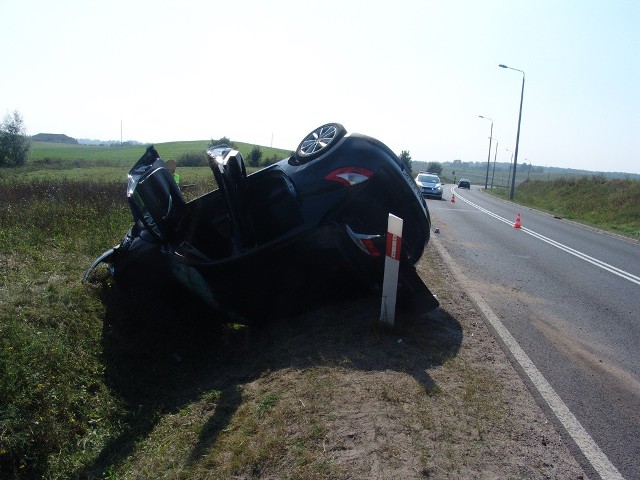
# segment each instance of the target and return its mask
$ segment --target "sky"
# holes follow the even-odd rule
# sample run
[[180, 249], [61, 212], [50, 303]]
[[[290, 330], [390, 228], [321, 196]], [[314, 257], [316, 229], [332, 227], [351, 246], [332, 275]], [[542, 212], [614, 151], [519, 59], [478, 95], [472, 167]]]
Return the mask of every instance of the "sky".
[[384, 0], [271, 0], [267, 1], [155, 0], [112, 0], [108, 3], [88, 0], [0, 0], [0, 117], [19, 111], [28, 134], [62, 133], [75, 138], [139, 141], [145, 143], [220, 138], [292, 150], [309, 131], [326, 122], [341, 122], [347, 130], [376, 137], [398, 153], [409, 151], [413, 161], [487, 161], [490, 135], [492, 139], [490, 161], [509, 162], [515, 149], [523, 73], [498, 67], [499, 63], [526, 72], [517, 163], [590, 170], [640, 173], [640, 0]]

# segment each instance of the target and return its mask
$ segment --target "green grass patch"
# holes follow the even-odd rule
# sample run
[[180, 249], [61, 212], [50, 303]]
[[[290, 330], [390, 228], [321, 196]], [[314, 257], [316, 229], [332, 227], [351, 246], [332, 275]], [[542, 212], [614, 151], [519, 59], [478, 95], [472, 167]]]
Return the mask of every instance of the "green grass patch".
[[[200, 361], [192, 355], [218, 356], [220, 344], [219, 324], [206, 311], [184, 299], [174, 302], [142, 297], [133, 302], [119, 293], [102, 267], [94, 276], [93, 283], [86, 285], [81, 283], [85, 270], [101, 252], [119, 242], [131, 223], [123, 182], [60, 179], [22, 180], [1, 182], [2, 198], [0, 205], [0, 478], [101, 478], [134, 445], [137, 438], [147, 432], [183, 389], [184, 376], [197, 369]], [[220, 394], [214, 388], [206, 397], [214, 401]]]
[[[528, 206], [565, 218], [577, 221], [636, 239], [640, 239], [640, 180], [608, 180], [600, 176], [585, 177], [547, 181], [537, 180], [524, 182], [517, 186], [514, 196], [514, 201], [519, 204]], [[507, 190], [495, 189], [489, 192], [503, 198], [509, 197]]]
[[[68, 187], [75, 188], [76, 183], [113, 183], [117, 185], [119, 200], [123, 202], [127, 179], [127, 175], [132, 165], [124, 167], [77, 167], [50, 169], [8, 169], [0, 170], [0, 189], [4, 184], [19, 183], [32, 183], [67, 182]], [[180, 175], [182, 185], [189, 185], [199, 183], [208, 184], [212, 189], [215, 184], [212, 172], [209, 167], [178, 167], [177, 171]]]
[[82, 272], [96, 253], [104, 249], [105, 242], [115, 243], [129, 224], [128, 213], [123, 207], [121, 185], [88, 183], [71, 186], [66, 182], [3, 183], [0, 213], [0, 477], [5, 478], [64, 478], [99, 452], [108, 437], [118, 430], [119, 419], [117, 413], [122, 407], [120, 400], [110, 392], [103, 375], [104, 365], [101, 359], [101, 339], [105, 309], [100, 299], [81, 285]]

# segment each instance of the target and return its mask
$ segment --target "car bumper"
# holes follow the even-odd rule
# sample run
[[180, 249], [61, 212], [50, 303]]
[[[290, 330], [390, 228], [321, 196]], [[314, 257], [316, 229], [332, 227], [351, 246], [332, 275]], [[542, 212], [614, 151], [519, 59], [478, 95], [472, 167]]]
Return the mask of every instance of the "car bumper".
[[422, 196], [425, 197], [436, 197], [441, 198], [443, 194], [443, 191], [439, 191], [433, 190], [434, 191], [429, 190], [429, 191], [422, 189], [421, 192]]

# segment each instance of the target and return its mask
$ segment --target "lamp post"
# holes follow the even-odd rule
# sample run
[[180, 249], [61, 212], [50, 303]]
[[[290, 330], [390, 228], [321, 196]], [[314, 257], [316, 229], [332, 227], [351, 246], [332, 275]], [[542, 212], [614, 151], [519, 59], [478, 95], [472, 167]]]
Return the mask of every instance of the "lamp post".
[[485, 183], [485, 191], [488, 187], [488, 176], [490, 164], [490, 155], [492, 139], [493, 121], [492, 119], [479, 115], [479, 118], [490, 120], [491, 122], [490, 138], [488, 155], [487, 166], [486, 176]]
[[498, 146], [498, 139], [496, 139], [496, 143], [494, 156], [493, 169], [492, 174], [491, 189], [493, 189], [493, 187], [495, 172], [496, 163]]
[[513, 201], [515, 183], [516, 169], [518, 154], [519, 141], [521, 120], [522, 109], [524, 88], [525, 84], [525, 72], [521, 70], [506, 66], [507, 65], [500, 64], [499, 67], [502, 68], [514, 70], [522, 73], [523, 77], [522, 82], [521, 98], [520, 103], [518, 123], [516, 140], [514, 161], [513, 170], [513, 175], [509, 199]]
[[513, 152], [510, 150], [505, 148], [506, 151], [511, 153], [511, 157], [509, 165], [509, 173], [507, 179], [507, 189], [509, 189], [510, 185], [511, 172], [512, 168], [513, 156]]

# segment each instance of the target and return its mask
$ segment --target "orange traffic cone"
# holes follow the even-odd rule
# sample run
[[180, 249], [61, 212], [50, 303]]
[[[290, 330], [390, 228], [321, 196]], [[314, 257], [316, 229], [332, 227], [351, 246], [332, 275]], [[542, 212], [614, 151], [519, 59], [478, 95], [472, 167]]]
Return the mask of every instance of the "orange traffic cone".
[[451, 203], [455, 203], [455, 196], [456, 195], [452, 194], [451, 201]]
[[513, 227], [519, 229], [520, 229], [522, 225], [521, 224], [521, 218], [520, 213], [517, 213], [517, 215], [515, 223]]

